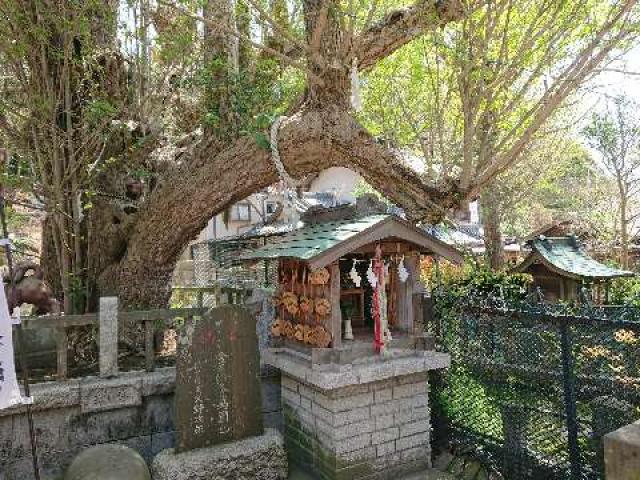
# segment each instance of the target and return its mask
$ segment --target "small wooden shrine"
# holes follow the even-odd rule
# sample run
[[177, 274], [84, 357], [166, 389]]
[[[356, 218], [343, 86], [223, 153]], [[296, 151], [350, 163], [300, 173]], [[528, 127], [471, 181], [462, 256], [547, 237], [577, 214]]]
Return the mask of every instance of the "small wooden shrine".
[[314, 216], [306, 219], [304, 226], [247, 255], [246, 260], [276, 259], [278, 263], [278, 285], [274, 300], [277, 313], [272, 328], [273, 335], [313, 348], [335, 348], [350, 340], [373, 340], [380, 351], [394, 336], [414, 335], [414, 317], [418, 313], [414, 295], [423, 293], [420, 278], [420, 255], [432, 255], [442, 257], [455, 263], [462, 263], [463, 257], [459, 251], [419, 228], [395, 215], [368, 212], [363, 214], [354, 208], [337, 208], [316, 212]]
[[593, 296], [597, 303], [606, 302], [608, 283], [613, 279], [623, 277], [634, 276], [633, 272], [617, 269], [601, 263], [589, 256], [576, 237], [572, 235], [557, 237], [547, 237], [542, 235], [527, 242], [532, 251], [513, 271], [519, 273], [527, 273], [532, 275], [534, 287], [539, 289], [547, 301], [571, 301], [579, 299], [579, 290], [584, 287], [590, 287], [593, 292]]

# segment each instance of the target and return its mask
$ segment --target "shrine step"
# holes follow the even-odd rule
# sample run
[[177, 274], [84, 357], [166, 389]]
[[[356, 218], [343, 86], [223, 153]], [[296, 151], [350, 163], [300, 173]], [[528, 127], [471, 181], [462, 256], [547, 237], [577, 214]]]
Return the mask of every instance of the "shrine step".
[[[432, 469], [423, 472], [415, 473], [401, 478], [398, 480], [455, 480], [457, 477], [449, 473], [442, 472], [437, 470]], [[289, 480], [315, 480], [317, 479], [307, 473], [294, 468], [290, 471]]]
[[401, 480], [454, 480], [459, 478], [449, 473], [443, 472], [436, 470], [432, 469], [427, 471], [413, 474], [401, 478]]

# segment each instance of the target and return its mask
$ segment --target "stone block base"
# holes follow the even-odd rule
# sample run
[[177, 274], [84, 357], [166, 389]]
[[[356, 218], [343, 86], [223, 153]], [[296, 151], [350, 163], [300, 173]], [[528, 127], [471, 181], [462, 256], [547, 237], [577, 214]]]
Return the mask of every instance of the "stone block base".
[[320, 369], [289, 360], [284, 352], [269, 358], [282, 370], [281, 389], [284, 420], [285, 445], [291, 462], [325, 480], [377, 480], [398, 478], [409, 473], [422, 471], [430, 467], [430, 415], [428, 397], [428, 371], [448, 364], [448, 357], [434, 353], [387, 360], [373, 360], [366, 364], [345, 369], [339, 368]]
[[164, 450], [154, 458], [152, 466], [153, 480], [246, 480], [250, 479], [265, 480], [285, 480], [288, 475], [288, 465], [282, 437], [276, 430], [266, 429], [262, 436], [253, 437], [243, 440], [190, 451], [176, 454], [173, 449]]

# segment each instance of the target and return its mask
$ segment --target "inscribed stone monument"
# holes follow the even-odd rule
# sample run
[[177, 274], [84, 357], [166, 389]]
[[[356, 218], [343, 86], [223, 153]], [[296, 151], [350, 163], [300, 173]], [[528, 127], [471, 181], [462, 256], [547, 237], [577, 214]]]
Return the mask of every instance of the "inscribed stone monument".
[[256, 319], [247, 311], [240, 306], [227, 305], [209, 310], [199, 321], [187, 323], [179, 337], [177, 358], [176, 393], [176, 426], [177, 430], [176, 453], [207, 447], [263, 434], [259, 372], [258, 340], [256, 333]]

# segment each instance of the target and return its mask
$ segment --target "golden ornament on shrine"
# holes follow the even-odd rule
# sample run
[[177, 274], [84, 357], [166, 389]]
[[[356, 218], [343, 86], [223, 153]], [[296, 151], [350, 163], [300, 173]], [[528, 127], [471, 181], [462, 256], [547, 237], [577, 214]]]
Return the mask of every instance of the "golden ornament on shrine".
[[313, 331], [314, 333], [313, 327], [312, 327], [308, 325], [304, 325], [303, 328], [303, 339], [304, 343], [311, 344], [313, 344], [314, 340], [314, 338]]
[[329, 282], [330, 274], [326, 268], [322, 268], [317, 270], [312, 271], [309, 277], [311, 285], [325, 285]]
[[315, 335], [314, 333], [315, 341], [315, 345], [319, 347], [325, 348], [330, 345], [332, 340], [331, 335], [323, 326], [316, 326], [315, 329]]
[[290, 321], [284, 321], [283, 324], [283, 331], [284, 335], [288, 338], [294, 338], [295, 331], [293, 323]]
[[304, 328], [302, 324], [296, 324], [294, 328], [294, 335], [295, 339], [299, 341], [303, 341], [304, 339]]
[[328, 316], [331, 311], [331, 305], [330, 301], [324, 298], [320, 298], [315, 301], [315, 312], [320, 316]]
[[298, 297], [295, 293], [291, 292], [284, 292], [282, 295], [282, 303], [285, 308], [290, 314], [295, 315], [297, 314], [299, 310]]
[[282, 333], [282, 322], [280, 318], [276, 318], [272, 324], [271, 325], [271, 332], [274, 337], [280, 337]]
[[306, 315], [312, 312], [314, 308], [314, 303], [313, 299], [305, 296], [304, 296], [300, 298], [299, 307], [301, 312]]

